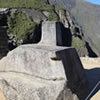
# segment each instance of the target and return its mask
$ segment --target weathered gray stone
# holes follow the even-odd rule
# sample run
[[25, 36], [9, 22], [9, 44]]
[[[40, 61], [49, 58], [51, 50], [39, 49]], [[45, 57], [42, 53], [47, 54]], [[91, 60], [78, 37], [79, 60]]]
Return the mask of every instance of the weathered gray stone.
[[[7, 57], [3, 58], [0, 62], [0, 71], [4, 71], [15, 72], [25, 73], [35, 76], [47, 79], [57, 79], [61, 78], [62, 79], [66, 79], [65, 72], [63, 66], [63, 64], [61, 60], [58, 60], [61, 58], [57, 58], [57, 57], [56, 53], [61, 52], [63, 52], [63, 50], [68, 50], [64, 47], [54, 47], [54, 48], [52, 47], [40, 45], [23, 45], [25, 46], [21, 46], [17, 48], [9, 53], [8, 53]], [[67, 48], [70, 49], [72, 48]]]
[[[55, 47], [39, 45], [24, 45], [17, 48], [9, 53], [8, 53], [7, 57], [3, 58], [0, 62], [0, 71], [3, 72], [8, 72], [21, 73], [33, 76], [39, 78], [47, 80], [53, 80], [51, 81], [59, 80], [63, 80], [68, 87], [69, 89], [70, 87], [71, 91], [78, 95], [78, 97], [84, 98], [84, 96], [87, 90], [87, 81], [85, 75], [84, 70], [81, 63], [76, 51], [75, 50], [74, 48], [62, 47]], [[40, 100], [42, 100], [41, 98]], [[49, 100], [48, 98], [47, 100]], [[51, 100], [53, 100], [52, 98]], [[54, 100], [56, 100], [55, 98]], [[64, 84], [63, 85], [64, 87]]]
[[49, 46], [53, 45], [52, 46], [62, 45], [62, 37], [61, 33], [60, 24], [58, 22], [52, 21], [45, 21], [47, 22], [43, 22], [42, 25], [42, 35], [40, 44], [47, 45], [51, 45]]
[[55, 22], [45, 22], [43, 23], [42, 32], [42, 38], [40, 44], [36, 44], [34, 45], [32, 44], [20, 46], [17, 48], [8, 53], [8, 55], [1, 60], [0, 61], [0, 86], [1, 88], [4, 92], [4, 94], [8, 100], [78, 100], [79, 97], [81, 99], [79, 100], [84, 100], [84, 96], [87, 91], [87, 82], [83, 68], [78, 55], [75, 49], [73, 48], [57, 46], [55, 45], [62, 45], [62, 35], [61, 35], [59, 23]]
[[58, 97], [57, 100], [79, 100], [76, 94], [72, 93], [72, 92], [68, 87], [64, 89], [63, 90]]
[[4, 73], [6, 72], [1, 72], [0, 75], [0, 88], [2, 89], [5, 96], [7, 100], [56, 100], [60, 92], [63, 90], [64, 86], [65, 80], [55, 80], [57, 81], [49, 80], [45, 80], [37, 77], [33, 77], [31, 76], [19, 73], [14, 73], [8, 72]]

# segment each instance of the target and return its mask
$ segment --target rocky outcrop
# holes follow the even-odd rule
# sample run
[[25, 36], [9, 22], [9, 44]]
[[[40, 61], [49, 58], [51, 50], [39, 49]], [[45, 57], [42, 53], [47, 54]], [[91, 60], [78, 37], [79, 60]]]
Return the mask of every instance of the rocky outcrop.
[[[77, 53], [75, 49], [74, 48], [66, 47], [56, 46], [57, 41], [62, 40], [62, 37], [60, 37], [57, 31], [51, 29], [55, 26], [56, 26], [56, 22], [47, 22], [43, 23], [43, 29], [42, 33], [43, 33], [42, 37], [40, 44], [32, 44], [20, 46], [17, 48], [8, 53], [8, 55], [1, 60], [0, 61], [0, 87], [3, 92], [5, 97], [9, 100], [57, 100], [84, 100], [86, 93], [88, 89], [86, 76], [85, 75], [84, 70], [81, 63]], [[48, 43], [44, 37], [45, 33], [47, 37], [49, 35], [53, 37], [50, 41], [52, 41]], [[45, 26], [45, 25], [46, 25], [51, 23], [50, 27]], [[52, 30], [50, 35], [47, 30]], [[44, 30], [44, 27], [48, 29]], [[54, 38], [57, 37], [57, 34], [59, 38]], [[56, 44], [54, 45], [51, 44]]]
[[57, 6], [63, 7], [64, 8], [70, 12], [73, 17], [73, 20], [80, 26], [80, 30], [81, 28], [84, 34], [85, 38], [85, 39], [89, 44], [89, 45], [97, 56], [100, 56], [100, 31], [99, 26], [100, 28], [100, 21], [99, 23], [100, 17], [99, 18], [100, 14], [100, 11], [99, 13], [100, 7], [99, 5], [95, 5], [85, 1], [86, 0], [49, 0], [50, 4]]
[[42, 11], [37, 10], [33, 9], [23, 8], [14, 8], [16, 9], [12, 8], [9, 10], [11, 14], [14, 13], [18, 12], [16, 11], [21, 11], [26, 14], [27, 18], [28, 18], [37, 23], [41, 23], [39, 22], [43, 21], [47, 20], [47, 18], [42, 12]]

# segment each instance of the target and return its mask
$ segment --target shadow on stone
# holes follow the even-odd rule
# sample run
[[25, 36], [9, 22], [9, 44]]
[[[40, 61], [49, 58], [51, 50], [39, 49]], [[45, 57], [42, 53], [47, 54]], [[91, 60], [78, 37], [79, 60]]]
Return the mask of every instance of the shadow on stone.
[[89, 55], [89, 57], [97, 57], [96, 53], [94, 52], [87, 42], [86, 43], [86, 47], [88, 51]]
[[72, 49], [68, 49], [67, 51], [63, 51], [60, 55], [60, 53], [56, 55], [59, 56], [60, 56], [60, 58], [62, 61], [65, 71], [68, 82], [67, 81], [67, 86], [70, 90], [71, 88], [72, 93], [77, 95], [80, 100], [84, 100], [85, 96], [86, 98], [88, 87], [88, 82], [86, 77], [85, 72], [82, 65], [78, 55], [75, 49], [74, 48]]
[[37, 25], [36, 25], [34, 32], [30, 35], [26, 37], [28, 38], [24, 41], [24, 45], [25, 44], [38, 43], [39, 43], [39, 42], [41, 39], [41, 24]]
[[[100, 68], [93, 68], [95, 69], [87, 70], [86, 68], [85, 72], [87, 76], [89, 85], [89, 90], [88, 94], [92, 93], [91, 92], [99, 81], [100, 81]], [[100, 83], [98, 87], [97, 85], [97, 87], [91, 95], [89, 99], [88, 100], [100, 90]]]
[[62, 39], [62, 46], [71, 46], [72, 40], [72, 36], [71, 32], [69, 28], [65, 28], [63, 24], [61, 23], [60, 22], [61, 27]]

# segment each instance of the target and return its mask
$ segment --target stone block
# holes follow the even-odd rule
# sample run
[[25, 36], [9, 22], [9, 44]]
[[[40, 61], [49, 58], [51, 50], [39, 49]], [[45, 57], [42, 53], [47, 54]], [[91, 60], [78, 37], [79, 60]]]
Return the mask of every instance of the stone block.
[[54, 46], [58, 45], [62, 45], [62, 35], [60, 25], [58, 22], [52, 21], [46, 21], [42, 23], [42, 35], [41, 39], [40, 44], [47, 45], [49, 45], [52, 46], [50, 45]]
[[[15, 49], [9, 53], [8, 53], [7, 57], [4, 57], [0, 62], [0, 71], [15, 72], [21, 73], [25, 73], [30, 75], [40, 77], [46, 79], [52, 79], [50, 80], [55, 79], [53, 80], [58, 79], [66, 79], [65, 72], [64, 70], [62, 60], [61, 62], [60, 58], [57, 58], [56, 53], [59, 51], [63, 52], [64, 48], [66, 51], [66, 48], [64, 47], [54, 47], [39, 45], [25, 45], [21, 46]], [[68, 49], [70, 49], [69, 47]]]

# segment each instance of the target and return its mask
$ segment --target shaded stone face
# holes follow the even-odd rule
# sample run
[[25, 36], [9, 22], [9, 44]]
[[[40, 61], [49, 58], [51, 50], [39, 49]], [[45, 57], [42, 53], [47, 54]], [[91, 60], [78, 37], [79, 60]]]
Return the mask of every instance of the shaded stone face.
[[42, 28], [42, 38], [40, 44], [34, 44], [23, 45], [18, 47], [10, 52], [9, 52], [7, 56], [0, 60], [0, 87], [3, 89], [5, 97], [9, 100], [58, 100], [78, 100], [78, 98], [82, 98], [79, 100], [85, 100], [83, 99], [87, 91], [87, 82], [82, 64], [81, 63], [77, 53], [75, 49], [73, 48], [57, 46], [58, 45], [62, 45], [62, 37], [60, 28], [58, 23], [54, 22], [44, 22]]
[[41, 39], [40, 44], [47, 45], [57, 46], [58, 45], [62, 45], [62, 41], [61, 28], [59, 23], [54, 21], [45, 21], [47, 22], [43, 22], [42, 25], [42, 35]]
[[7, 36], [6, 27], [0, 27], [0, 48], [7, 48]]
[[7, 36], [6, 27], [0, 27], [0, 58], [1, 58], [6, 54], [8, 45]]

